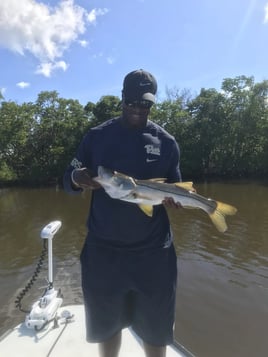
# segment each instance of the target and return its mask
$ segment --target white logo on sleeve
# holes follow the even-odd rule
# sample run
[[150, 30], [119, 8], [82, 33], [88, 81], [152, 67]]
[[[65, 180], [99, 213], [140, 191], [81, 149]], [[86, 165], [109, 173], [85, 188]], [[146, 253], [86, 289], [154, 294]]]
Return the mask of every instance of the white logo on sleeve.
[[78, 169], [82, 167], [82, 162], [81, 162], [76, 158], [74, 158], [71, 163], [70, 165], [76, 169]]

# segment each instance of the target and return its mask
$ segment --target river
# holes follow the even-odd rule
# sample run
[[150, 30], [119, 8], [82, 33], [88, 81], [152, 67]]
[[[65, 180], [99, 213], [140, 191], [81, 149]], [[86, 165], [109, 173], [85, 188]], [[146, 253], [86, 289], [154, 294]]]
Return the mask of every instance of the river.
[[[179, 268], [177, 298], [175, 338], [198, 357], [268, 357], [268, 184], [264, 182], [248, 181], [230, 182], [202, 183], [195, 185], [199, 194], [232, 204], [238, 208], [238, 213], [232, 217], [227, 217], [228, 231], [224, 234], [218, 233], [205, 213], [198, 210], [169, 210], [173, 230]], [[24, 314], [15, 308], [14, 300], [33, 274], [42, 249], [41, 228], [54, 219], [61, 220], [63, 225], [53, 242], [54, 264], [54, 286], [62, 290], [64, 297], [64, 304], [75, 303], [82, 303], [82, 295], [80, 285], [80, 273], [79, 256], [86, 232], [85, 223], [89, 206], [90, 194], [86, 193], [77, 197], [68, 195], [60, 189], [51, 188], [41, 189], [10, 188], [0, 190], [0, 282], [1, 286], [0, 301], [0, 335], [24, 319]], [[46, 285], [47, 270], [45, 266], [35, 284], [21, 303], [27, 307], [39, 297]]]

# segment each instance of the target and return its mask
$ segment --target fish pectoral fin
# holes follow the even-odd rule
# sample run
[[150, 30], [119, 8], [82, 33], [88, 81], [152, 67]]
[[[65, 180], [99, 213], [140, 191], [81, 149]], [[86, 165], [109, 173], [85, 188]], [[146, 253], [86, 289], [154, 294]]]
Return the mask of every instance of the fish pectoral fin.
[[141, 204], [138, 205], [139, 207], [147, 216], [152, 217], [153, 213], [153, 206], [149, 205]]
[[210, 217], [214, 225], [215, 225], [219, 232], [225, 232], [227, 229], [227, 225], [225, 220], [225, 216], [228, 215], [234, 215], [237, 211], [237, 209], [231, 205], [216, 201], [217, 205], [216, 208], [213, 213], [209, 214]]
[[195, 191], [194, 187], [193, 186], [193, 182], [177, 182], [175, 183], [174, 184], [174, 185], [185, 189], [189, 191]]

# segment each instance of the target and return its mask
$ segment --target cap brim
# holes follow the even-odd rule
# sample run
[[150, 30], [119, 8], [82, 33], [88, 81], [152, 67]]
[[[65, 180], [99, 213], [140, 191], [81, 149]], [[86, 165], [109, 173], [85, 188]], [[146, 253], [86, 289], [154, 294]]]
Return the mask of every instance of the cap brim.
[[145, 93], [142, 95], [142, 99], [144, 100], [147, 100], [152, 102], [155, 103], [155, 95], [151, 93], [147, 92], [149, 93]]

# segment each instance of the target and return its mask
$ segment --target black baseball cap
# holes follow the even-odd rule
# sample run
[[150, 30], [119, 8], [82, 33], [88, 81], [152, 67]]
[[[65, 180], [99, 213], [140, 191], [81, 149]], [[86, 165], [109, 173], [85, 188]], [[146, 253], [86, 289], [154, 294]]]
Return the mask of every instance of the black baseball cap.
[[147, 100], [155, 103], [155, 95], [157, 91], [157, 84], [156, 80], [152, 74], [142, 69], [141, 69], [130, 72], [126, 75], [123, 82], [123, 88], [122, 92], [124, 96], [125, 101], [128, 102]]

